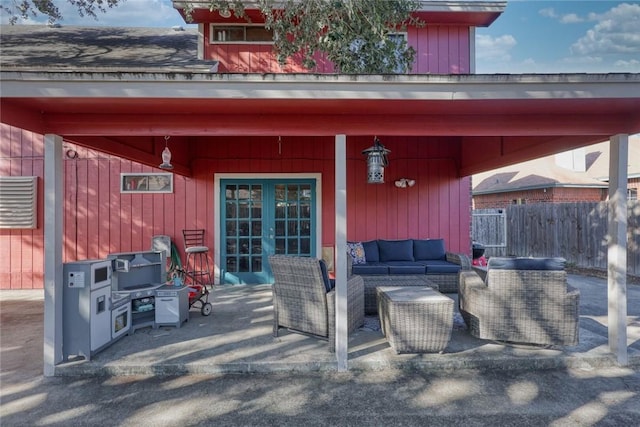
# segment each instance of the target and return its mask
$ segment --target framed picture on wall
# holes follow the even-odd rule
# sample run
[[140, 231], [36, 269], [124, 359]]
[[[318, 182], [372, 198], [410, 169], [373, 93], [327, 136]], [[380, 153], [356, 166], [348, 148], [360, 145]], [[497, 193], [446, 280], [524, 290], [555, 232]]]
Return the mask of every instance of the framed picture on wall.
[[121, 173], [121, 193], [173, 193], [173, 173]]

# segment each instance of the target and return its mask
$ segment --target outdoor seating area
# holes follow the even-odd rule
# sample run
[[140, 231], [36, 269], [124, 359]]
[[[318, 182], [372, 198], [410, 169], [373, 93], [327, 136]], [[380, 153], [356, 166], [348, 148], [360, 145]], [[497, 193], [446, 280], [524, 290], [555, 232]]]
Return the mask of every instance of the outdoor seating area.
[[[507, 258], [493, 257], [486, 269], [478, 269], [484, 279], [475, 271], [460, 271], [459, 311], [470, 334], [480, 339], [522, 344], [568, 346], [578, 345], [579, 339], [579, 290], [567, 286], [565, 266], [566, 261], [562, 258]], [[397, 353], [442, 352], [446, 347], [450, 338], [453, 319], [453, 300], [438, 291], [438, 285], [420, 276], [387, 276], [387, 281], [369, 280], [369, 288], [376, 288], [375, 296], [383, 333]]]
[[[56, 365], [56, 375], [164, 375], [177, 374], [270, 372], [281, 371], [323, 371], [336, 369], [335, 353], [328, 352], [327, 342], [311, 336], [282, 330], [278, 337], [273, 337], [273, 303], [271, 285], [229, 285], [214, 287], [212, 291], [213, 313], [209, 316], [203, 316], [196, 310], [190, 311], [190, 320], [179, 329], [167, 327], [141, 329], [126, 337], [92, 358], [89, 362], [81, 361]], [[606, 323], [606, 283], [601, 279], [570, 275], [568, 282], [588, 297], [581, 300], [580, 325], [580, 341], [579, 345], [562, 347], [518, 345], [478, 339], [470, 334], [465, 325], [454, 320], [450, 341], [442, 353], [397, 354], [371, 320], [378, 317], [366, 316], [364, 326], [351, 333], [349, 341], [349, 369], [357, 370], [382, 369], [415, 369], [436, 370], [459, 369], [542, 369], [564, 367], [598, 367], [615, 365], [615, 359], [609, 351]], [[629, 332], [630, 364], [640, 365], [640, 289], [630, 288]], [[457, 304], [457, 294], [446, 294], [454, 300], [454, 312]]]

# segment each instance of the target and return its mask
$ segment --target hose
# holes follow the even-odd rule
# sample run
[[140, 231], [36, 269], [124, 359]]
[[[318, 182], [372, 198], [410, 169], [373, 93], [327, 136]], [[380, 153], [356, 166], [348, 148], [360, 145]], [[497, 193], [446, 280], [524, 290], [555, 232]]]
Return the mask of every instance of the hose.
[[172, 277], [174, 272], [178, 270], [182, 270], [182, 265], [180, 255], [178, 251], [178, 249], [174, 242], [172, 240], [171, 245], [171, 252], [169, 268], [170, 277]]

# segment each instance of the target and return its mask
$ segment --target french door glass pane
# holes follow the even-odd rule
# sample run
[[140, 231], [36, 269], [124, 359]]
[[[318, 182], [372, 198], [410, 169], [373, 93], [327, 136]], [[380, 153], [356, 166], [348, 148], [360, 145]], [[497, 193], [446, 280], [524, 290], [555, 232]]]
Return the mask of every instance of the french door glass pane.
[[262, 271], [262, 264], [261, 259], [263, 251], [262, 244], [262, 233], [263, 229], [261, 220], [263, 215], [262, 184], [229, 184], [225, 186], [226, 234], [226, 266], [228, 272], [241, 273]]
[[310, 236], [311, 202], [310, 204], [311, 188], [311, 184], [288, 184], [286, 185], [276, 185], [275, 218], [275, 243], [276, 253], [296, 255], [310, 256], [311, 252], [310, 238], [304, 236]]

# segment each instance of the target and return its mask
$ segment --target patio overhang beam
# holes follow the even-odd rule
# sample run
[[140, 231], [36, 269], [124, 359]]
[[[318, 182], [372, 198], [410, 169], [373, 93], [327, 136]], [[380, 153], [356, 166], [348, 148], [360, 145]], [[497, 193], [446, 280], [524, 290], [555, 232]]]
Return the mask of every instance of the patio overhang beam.
[[90, 70], [79, 72], [22, 71], [0, 71], [0, 78], [3, 88], [3, 97], [12, 98], [144, 98], [217, 99], [321, 99], [444, 100], [481, 100], [588, 99], [609, 98], [622, 99], [637, 98], [637, 92], [632, 90], [634, 84], [640, 84], [640, 74], [565, 74], [543, 75], [333, 75], [325, 74], [218, 74], [207, 72], [151, 72]]
[[[297, 135], [310, 134], [322, 136], [333, 136], [337, 131], [350, 135], [371, 134], [430, 136], [521, 136], [544, 135], [570, 136], [575, 135], [600, 135], [606, 137], [633, 126], [633, 118], [607, 113], [589, 115], [571, 114], [552, 116], [545, 114], [498, 115], [488, 114], [407, 114], [399, 115], [392, 112], [385, 115], [357, 114], [306, 114], [302, 111], [293, 121], [289, 115], [262, 114], [139, 114], [110, 114], [108, 122], [101, 114], [63, 113], [49, 113], [42, 116], [41, 121], [48, 132], [66, 136], [89, 135], [115, 136], [122, 135], [133, 135], [232, 136]], [[265, 103], [264, 110], [268, 110], [269, 103]]]

